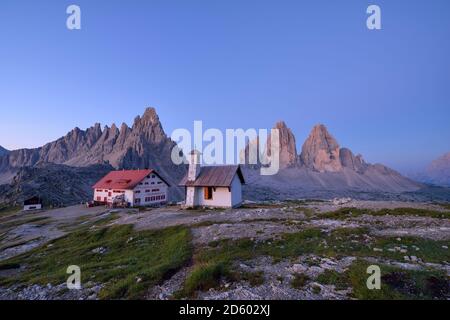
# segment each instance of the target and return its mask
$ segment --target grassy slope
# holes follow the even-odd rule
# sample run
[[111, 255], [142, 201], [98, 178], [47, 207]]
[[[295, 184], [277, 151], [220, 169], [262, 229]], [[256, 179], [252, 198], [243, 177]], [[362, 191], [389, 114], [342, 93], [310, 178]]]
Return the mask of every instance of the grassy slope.
[[[57, 284], [64, 283], [68, 276], [65, 271], [69, 265], [78, 265], [81, 269], [82, 282], [107, 283], [99, 295], [104, 299], [116, 299], [125, 298], [129, 299], [142, 298], [150, 286], [160, 282], [167, 276], [180, 268], [189, 261], [191, 257], [190, 232], [187, 228], [177, 227], [154, 231], [133, 232], [132, 226], [118, 226], [99, 229], [94, 231], [82, 230], [72, 233], [65, 237], [54, 241], [49, 245], [44, 246], [22, 255], [0, 263], [0, 269], [5, 269], [12, 266], [25, 265], [26, 269], [16, 277], [0, 280], [0, 284], [9, 285], [17, 283], [26, 284]], [[106, 252], [102, 254], [91, 251], [100, 247], [105, 248]]]
[[[106, 283], [100, 297], [106, 299], [129, 298], [142, 298], [149, 287], [159, 282], [188, 262], [192, 258], [193, 250], [190, 243], [191, 238], [189, 230], [183, 226], [156, 231], [134, 232], [130, 226], [105, 227], [105, 224], [116, 217], [112, 216], [96, 222], [96, 229], [89, 225], [47, 245], [0, 264], [0, 270], [26, 265], [26, 270], [14, 278], [0, 280], [0, 285], [35, 283], [45, 284], [50, 283], [56, 284], [63, 283], [67, 278], [66, 267], [73, 264], [81, 266], [83, 282]], [[280, 239], [261, 242], [253, 242], [248, 239], [215, 241], [205, 248], [198, 248], [194, 256], [194, 267], [177, 297], [194, 297], [196, 291], [217, 287], [221, 279], [226, 278], [231, 281], [247, 280], [254, 285], [260, 284], [264, 276], [261, 272], [244, 274], [232, 269], [232, 263], [237, 260], [246, 260], [265, 255], [273, 257], [275, 262], [280, 260], [305, 254], [336, 257], [349, 255], [359, 257], [376, 257], [403, 261], [403, 255], [414, 255], [426, 262], [438, 262], [450, 261], [450, 252], [441, 246], [449, 245], [448, 241], [435, 241], [412, 237], [402, 238], [401, 243], [392, 237], [367, 237], [368, 230], [363, 228], [353, 229], [339, 229], [329, 233], [313, 228], [296, 233], [282, 235]], [[318, 282], [335, 284], [340, 288], [352, 287], [354, 298], [365, 299], [431, 297], [440, 296], [436, 293], [446, 276], [432, 271], [411, 272], [384, 266], [388, 273], [387, 280], [388, 286], [375, 293], [366, 289], [365, 282], [367, 278], [365, 261], [359, 258], [344, 275], [329, 271], [318, 278]], [[448, 213], [424, 210], [408, 209], [381, 210], [377, 211], [346, 208], [331, 213], [321, 214], [320, 218], [346, 219], [364, 214], [379, 215], [416, 215], [437, 218], [448, 218]], [[402, 245], [408, 247], [408, 253], [392, 252], [388, 250]], [[301, 286], [308, 280], [302, 275], [297, 275], [298, 281], [293, 284]], [[92, 250], [101, 247], [106, 248], [106, 254], [93, 253]], [[412, 250], [413, 246], [419, 247], [420, 251]], [[377, 247], [384, 251], [373, 251]]]
[[450, 219], [450, 212], [430, 210], [425, 209], [405, 208], [388, 209], [374, 210], [367, 209], [349, 208], [343, 208], [336, 211], [322, 214], [317, 217], [321, 219], [325, 218], [343, 220], [341, 219], [353, 218], [358, 217], [363, 215], [382, 216], [388, 215], [395, 216], [413, 216], [428, 217], [442, 219]]
[[[275, 262], [283, 259], [308, 254], [332, 257], [346, 256], [387, 258], [402, 261], [405, 254], [387, 251], [388, 248], [392, 248], [399, 245], [397, 239], [387, 237], [369, 238], [365, 237], [367, 230], [359, 228], [357, 229], [339, 229], [329, 233], [323, 232], [319, 229], [310, 229], [297, 233], [283, 235], [280, 240], [256, 243], [247, 239], [233, 241], [227, 240], [211, 243], [211, 247], [197, 252], [194, 257], [194, 269], [188, 277], [182, 290], [178, 293], [178, 297], [186, 296], [191, 297], [195, 296], [195, 292], [199, 290], [203, 291], [218, 286], [221, 279], [232, 281], [235, 277], [232, 268], [232, 262], [238, 260], [246, 260], [265, 255], [273, 257]], [[363, 263], [359, 262], [351, 267], [351, 279], [345, 282], [338, 275], [334, 275], [334, 280], [338, 286], [343, 287], [347, 284], [355, 289], [355, 298], [366, 299], [399, 298], [411, 297], [389, 289], [384, 289], [375, 294], [364, 289], [367, 277], [366, 270], [362, 268]], [[450, 261], [450, 253], [441, 246], [448, 245], [448, 241], [434, 241], [417, 238], [407, 238], [402, 240], [402, 244], [419, 246], [420, 250], [412, 253], [426, 262], [439, 262]], [[421, 274], [421, 278], [436, 276], [433, 272], [426, 272]], [[438, 274], [439, 281], [445, 281], [445, 275]], [[372, 250], [374, 248], [384, 248], [382, 252]], [[402, 271], [411, 276], [410, 272]]]

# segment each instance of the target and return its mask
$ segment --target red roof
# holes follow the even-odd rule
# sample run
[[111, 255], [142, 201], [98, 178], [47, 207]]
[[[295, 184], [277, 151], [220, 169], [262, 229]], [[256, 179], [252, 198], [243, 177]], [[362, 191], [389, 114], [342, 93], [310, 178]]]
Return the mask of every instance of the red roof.
[[156, 174], [165, 182], [154, 170], [150, 169], [143, 170], [132, 170], [112, 171], [109, 173], [94, 185], [93, 188], [98, 189], [110, 189], [129, 190], [133, 189], [143, 180], [151, 173]]

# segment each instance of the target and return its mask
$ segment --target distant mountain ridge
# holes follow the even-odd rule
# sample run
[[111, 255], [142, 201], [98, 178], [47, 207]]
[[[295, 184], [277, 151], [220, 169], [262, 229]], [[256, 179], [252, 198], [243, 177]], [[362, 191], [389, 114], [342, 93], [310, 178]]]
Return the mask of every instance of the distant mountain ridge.
[[450, 187], [450, 151], [434, 160], [422, 171], [410, 174], [411, 178], [420, 181], [424, 183], [445, 187]]
[[[172, 150], [178, 146], [165, 133], [158, 116], [154, 108], [147, 108], [142, 116], [136, 117], [132, 126], [122, 124], [120, 129], [114, 124], [102, 128], [98, 123], [84, 131], [76, 127], [66, 135], [39, 148], [7, 151], [0, 155], [0, 184], [11, 184], [14, 190], [21, 190], [28, 186], [33, 186], [32, 180], [68, 187], [56, 177], [56, 181], [46, 179], [45, 175], [61, 171], [61, 179], [72, 173], [80, 178], [79, 184], [84, 186], [83, 192], [79, 192], [74, 185], [74, 191], [78, 196], [73, 198], [72, 202], [86, 198], [87, 186], [93, 180], [81, 181], [87, 177], [97, 177], [92, 171], [97, 169], [103, 173], [106, 168], [125, 169], [154, 168], [174, 186], [179, 182], [186, 172], [186, 165], [174, 165], [171, 159]], [[351, 150], [341, 147], [323, 124], [315, 126], [303, 145], [299, 155], [297, 151], [295, 137], [284, 121], [278, 121], [274, 127], [279, 130], [280, 146], [280, 172], [273, 176], [261, 176], [257, 166], [244, 166], [244, 171], [248, 178], [248, 184], [245, 188], [248, 200], [273, 194], [275, 198], [297, 197], [318, 192], [322, 196], [352, 192], [388, 192], [392, 193], [413, 192], [421, 188], [421, 185], [380, 164], [371, 165], [365, 162], [361, 155], [354, 155]], [[60, 199], [59, 195], [49, 194], [58, 191], [54, 188], [41, 185], [35, 189], [27, 187], [29, 195], [31, 191], [48, 190], [48, 199]], [[171, 190], [174, 200], [182, 200], [182, 190], [176, 187]], [[21, 199], [21, 195], [8, 189], [15, 199]], [[266, 146], [270, 154], [270, 137]], [[85, 171], [75, 169], [90, 167]], [[249, 145], [244, 151], [247, 157]]]
[[[119, 130], [115, 124], [102, 128], [98, 123], [84, 131], [76, 127], [64, 136], [39, 148], [13, 150], [0, 155], [0, 185], [7, 184], [0, 189], [0, 201], [7, 202], [16, 202], [33, 193], [41, 196], [49, 203], [60, 201], [65, 204], [73, 204], [90, 198], [92, 191], [90, 186], [109, 170], [120, 169], [134, 169], [155, 168], [172, 186], [169, 191], [174, 202], [182, 199], [182, 191], [177, 185], [178, 181], [183, 177], [186, 170], [185, 165], [175, 165], [171, 160], [171, 153], [176, 144], [165, 134], [157, 114], [154, 108], [147, 108], [142, 116], [136, 117], [131, 128], [124, 123]], [[65, 189], [60, 191], [53, 186], [60, 186]], [[51, 179], [47, 175], [54, 175]]]
[[[357, 192], [396, 193], [417, 191], [424, 186], [419, 183], [415, 182], [403, 176], [399, 173], [383, 165], [366, 163], [361, 155], [354, 155], [350, 149], [340, 147], [336, 139], [330, 134], [325, 126], [321, 124], [315, 126], [304, 143], [300, 155], [296, 151], [295, 137], [284, 121], [278, 121], [274, 127], [279, 130], [280, 148], [279, 158], [281, 171], [275, 176], [261, 176], [257, 170], [260, 166], [246, 166], [245, 171], [251, 186], [246, 187], [247, 196], [252, 199], [258, 200], [258, 196], [264, 198], [268, 193], [273, 197], [282, 198], [288, 195], [294, 198], [316, 194], [322, 196], [326, 194], [333, 195], [342, 195]], [[269, 135], [266, 147], [270, 157], [272, 152], [270, 148], [272, 138]], [[248, 162], [248, 152], [252, 141], [245, 149], [245, 156]], [[275, 193], [268, 192], [267, 189], [272, 189]]]
[[435, 184], [443, 186], [450, 186], [450, 152], [449, 152], [434, 160], [427, 168], [426, 173], [430, 181]]
[[114, 123], [110, 127], [106, 126], [102, 129], [99, 123], [83, 131], [77, 127], [64, 136], [39, 148], [15, 150], [0, 156], [0, 173], [16, 172], [23, 167], [32, 167], [44, 163], [59, 164], [76, 167], [83, 167], [96, 164], [108, 164], [117, 169], [133, 169], [155, 167], [170, 180], [172, 177], [176, 180], [184, 174], [184, 167], [173, 165], [170, 156], [172, 150], [176, 145], [165, 133], [154, 108], [147, 108], [142, 117], [136, 117], [131, 128], [124, 123], [119, 130]]

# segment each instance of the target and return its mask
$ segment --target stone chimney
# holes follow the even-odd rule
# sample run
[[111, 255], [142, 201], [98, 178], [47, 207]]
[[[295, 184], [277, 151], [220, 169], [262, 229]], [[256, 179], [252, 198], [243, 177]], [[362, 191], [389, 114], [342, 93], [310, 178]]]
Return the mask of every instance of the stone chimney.
[[188, 174], [188, 181], [195, 181], [198, 177], [200, 173], [201, 169], [201, 160], [200, 162], [201, 153], [197, 150], [193, 149], [190, 153], [190, 158]]

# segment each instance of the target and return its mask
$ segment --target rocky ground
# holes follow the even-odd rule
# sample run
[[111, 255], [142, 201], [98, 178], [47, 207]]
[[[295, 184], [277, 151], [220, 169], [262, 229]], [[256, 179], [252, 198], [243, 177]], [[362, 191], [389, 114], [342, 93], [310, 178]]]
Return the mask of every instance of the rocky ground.
[[[355, 287], [355, 273], [361, 263], [379, 264], [390, 270], [386, 281], [399, 288], [399, 292], [408, 296], [423, 295], [422, 291], [404, 284], [424, 280], [425, 295], [441, 299], [450, 299], [450, 253], [450, 209], [440, 204], [391, 201], [357, 201], [350, 199], [338, 199], [333, 201], [294, 201], [263, 203], [246, 203], [242, 208], [222, 210], [185, 210], [177, 206], [144, 210], [110, 210], [100, 207], [87, 209], [81, 206], [45, 211], [31, 215], [20, 213], [0, 215], [0, 264], [0, 280], [20, 276], [29, 267], [25, 262], [14, 268], [7, 268], [9, 259], [37, 248], [41, 249], [50, 246], [48, 242], [78, 230], [84, 226], [91, 228], [133, 225], [135, 232], [156, 232], [179, 225], [190, 229], [193, 251], [185, 266], [171, 272], [145, 290], [141, 297], [148, 299], [169, 299], [180, 298], [215, 299], [344, 299], [361, 298], [360, 289]], [[75, 292], [66, 290], [62, 283], [34, 284], [17, 283], [0, 287], [0, 299], [96, 299], [99, 291], [109, 284], [89, 282], [85, 289]], [[206, 284], [190, 283], [198, 281], [195, 274], [207, 271], [212, 268], [213, 279]], [[302, 241], [303, 233], [308, 234], [312, 229], [322, 233], [313, 241], [307, 237]], [[92, 254], [103, 255], [110, 254], [106, 243], [103, 250]], [[225, 251], [227, 258], [222, 257]]]
[[10, 215], [0, 216], [0, 261], [7, 259], [28, 251], [32, 249], [43, 245], [51, 240], [59, 238], [66, 234], [69, 230], [83, 223], [83, 219], [97, 219], [107, 212], [104, 208], [99, 207], [93, 208], [86, 208], [81, 205], [45, 211], [39, 211], [31, 213], [18, 212]]
[[65, 283], [58, 285], [53, 285], [49, 283], [46, 286], [42, 285], [20, 286], [22, 285], [15, 286], [5, 289], [4, 288], [0, 290], [0, 300], [96, 300], [98, 293], [101, 289], [101, 285], [96, 285], [89, 283], [87, 288], [83, 288], [79, 290], [68, 290]]

